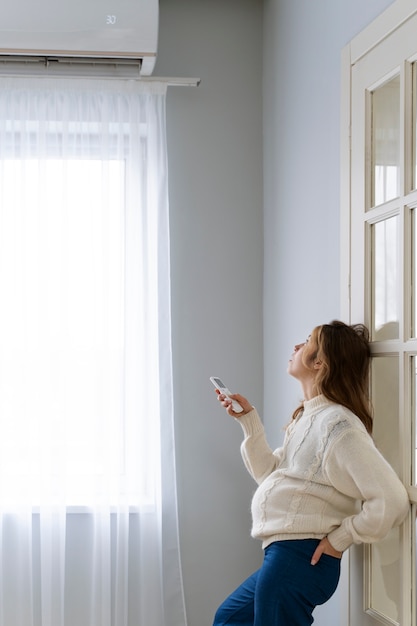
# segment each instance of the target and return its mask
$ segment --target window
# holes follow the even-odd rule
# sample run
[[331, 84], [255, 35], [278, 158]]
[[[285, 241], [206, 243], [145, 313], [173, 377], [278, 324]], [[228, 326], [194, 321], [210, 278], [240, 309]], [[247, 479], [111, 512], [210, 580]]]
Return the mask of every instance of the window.
[[[30, 497], [34, 505], [46, 498], [63, 498], [67, 505], [91, 505], [105, 496], [116, 502], [122, 495], [133, 505], [152, 503], [154, 494], [154, 459], [159, 457], [156, 441], [158, 416], [144, 415], [140, 406], [146, 387], [152, 388], [147, 346], [149, 328], [155, 325], [143, 300], [144, 295], [152, 302], [155, 285], [150, 280], [145, 288], [139, 269], [144, 263], [145, 235], [130, 246], [127, 234], [127, 200], [133, 148], [143, 157], [146, 150], [146, 127], [142, 124], [137, 139], [127, 121], [119, 127], [85, 120], [63, 124], [50, 119], [37, 123], [33, 120], [7, 120], [1, 159], [0, 268], [0, 288], [3, 304], [0, 310], [0, 501], [7, 506]], [[136, 279], [141, 294], [131, 298], [127, 282], [132, 266], [137, 266]], [[137, 349], [135, 358], [129, 357], [127, 342], [133, 340]], [[130, 380], [136, 379], [137, 391], [127, 390], [126, 373]], [[146, 227], [139, 222], [139, 231]]]

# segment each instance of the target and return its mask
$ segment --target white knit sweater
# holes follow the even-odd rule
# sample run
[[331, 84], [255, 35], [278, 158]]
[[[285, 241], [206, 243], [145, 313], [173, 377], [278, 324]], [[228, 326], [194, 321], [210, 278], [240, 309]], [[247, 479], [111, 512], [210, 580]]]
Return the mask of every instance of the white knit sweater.
[[353, 543], [370, 543], [382, 539], [390, 529], [403, 521], [409, 509], [407, 492], [391, 467], [378, 451], [360, 420], [345, 407], [328, 401], [324, 396], [318, 396], [304, 403], [304, 411], [286, 430], [283, 447], [272, 452], [266, 441], [263, 425], [255, 409], [238, 419], [245, 434], [241, 449], [243, 459], [248, 470], [259, 485], [252, 500], [252, 536], [261, 540], [264, 548], [274, 541], [283, 540], [327, 537], [337, 551], [344, 551]]

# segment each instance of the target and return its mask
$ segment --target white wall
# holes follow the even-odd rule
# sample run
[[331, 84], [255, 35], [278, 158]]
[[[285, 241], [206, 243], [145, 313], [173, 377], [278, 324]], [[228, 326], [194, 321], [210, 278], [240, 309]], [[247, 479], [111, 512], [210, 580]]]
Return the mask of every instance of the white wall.
[[258, 566], [261, 556], [260, 544], [250, 538], [250, 500], [254, 486], [241, 461], [239, 448], [242, 437], [240, 426], [225, 414], [216, 400], [209, 375], [222, 376], [231, 388], [244, 392], [262, 409], [263, 380], [262, 363], [262, 291], [263, 269], [262, 174], [262, 3], [251, 0], [161, 0], [159, 51], [154, 76], [200, 76], [202, 82], [198, 88], [170, 87], [167, 99], [171, 232], [173, 347], [181, 552], [189, 626], [211, 626], [214, 612], [224, 597]]

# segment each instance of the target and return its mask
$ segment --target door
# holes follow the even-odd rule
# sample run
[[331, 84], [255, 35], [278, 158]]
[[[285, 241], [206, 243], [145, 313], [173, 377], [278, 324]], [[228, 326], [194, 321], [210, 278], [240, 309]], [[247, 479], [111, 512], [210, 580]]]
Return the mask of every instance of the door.
[[374, 436], [376, 444], [404, 482], [411, 500], [409, 517], [400, 529], [395, 529], [381, 543], [349, 550], [348, 626], [369, 626], [379, 623], [397, 626], [416, 625], [415, 524], [417, 496], [416, 447], [417, 333], [417, 131], [417, 14], [406, 1], [398, 3], [370, 29], [368, 37], [363, 37], [344, 51], [345, 77], [342, 116], [348, 134], [342, 141], [345, 151], [342, 157], [342, 192], [347, 195], [342, 201], [343, 249], [346, 255], [343, 261], [343, 311], [351, 323], [364, 321], [371, 331], [372, 357], [371, 390], [374, 409]]

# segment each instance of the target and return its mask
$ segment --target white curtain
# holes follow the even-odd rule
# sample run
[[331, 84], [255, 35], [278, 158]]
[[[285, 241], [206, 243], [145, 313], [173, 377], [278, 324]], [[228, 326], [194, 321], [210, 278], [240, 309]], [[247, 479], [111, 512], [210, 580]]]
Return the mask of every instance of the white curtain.
[[165, 111], [166, 86], [158, 83], [144, 84], [135, 81], [1, 78], [0, 87], [0, 626], [185, 626], [185, 617], [178, 540], [173, 425], [170, 319], [169, 251]]

